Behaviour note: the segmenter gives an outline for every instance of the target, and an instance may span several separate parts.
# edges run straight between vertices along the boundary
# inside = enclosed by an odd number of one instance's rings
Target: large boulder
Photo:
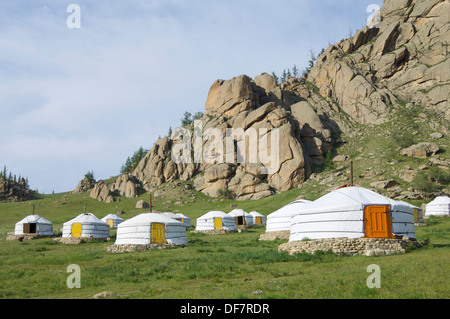
[[[411,157],[426,158],[430,156],[435,155],[440,149],[438,145],[434,143],[430,143],[424,142],[425,143],[420,143],[401,150],[401,155]]]
[[[115,200],[114,199],[107,184],[103,181],[101,180],[97,182],[93,188],[90,193],[90,197],[103,202],[107,203],[111,203]]]
[[[134,198],[138,196],[138,183],[137,179],[130,174],[126,173],[118,177],[114,183],[112,184],[110,188],[111,192],[114,192],[121,196],[124,196],[128,198]]]

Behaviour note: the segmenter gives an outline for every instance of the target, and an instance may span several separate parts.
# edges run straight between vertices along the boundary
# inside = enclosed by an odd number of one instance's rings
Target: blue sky
[[[383,4],[378,0],[309,1],[293,0],[92,0],[0,0],[0,166],[6,165],[9,171],[29,177],[30,187],[44,193],[71,191],[88,170],[93,170],[97,179],[105,179],[118,174],[121,166],[130,155],[141,146],[150,148],[159,136],[164,136],[170,127],[177,128],[185,110],[194,113],[203,110],[209,88],[216,79],[228,79],[245,73],[252,78],[264,72],[281,74],[283,70],[296,64],[302,70],[308,62],[310,48],[317,53],[320,49],[347,37],[364,26],[369,15],[366,11],[369,4]],[[68,29],[66,22],[71,13],[66,12],[69,4],[79,4],[81,11],[81,28]]]

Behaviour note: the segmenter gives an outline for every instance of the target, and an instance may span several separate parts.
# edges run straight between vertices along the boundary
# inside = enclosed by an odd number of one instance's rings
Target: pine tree
[[[279,83],[279,79],[277,75],[276,75],[274,71],[273,70],[272,75],[277,85]]]
[[[294,64],[292,71],[293,77],[298,78],[298,69],[296,65]]]

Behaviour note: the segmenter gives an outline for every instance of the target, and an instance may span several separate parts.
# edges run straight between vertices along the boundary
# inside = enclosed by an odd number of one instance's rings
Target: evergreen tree
[[[276,75],[274,71],[273,70],[272,75],[274,79],[277,84],[279,83],[279,79],[277,75]]]
[[[181,126],[183,127],[188,126],[190,125],[192,121],[191,116],[192,114],[191,113],[186,111],[184,114],[183,118],[181,120]]]
[[[296,65],[294,64],[292,71],[292,73],[293,77],[298,78],[299,73],[298,73],[299,71]]]

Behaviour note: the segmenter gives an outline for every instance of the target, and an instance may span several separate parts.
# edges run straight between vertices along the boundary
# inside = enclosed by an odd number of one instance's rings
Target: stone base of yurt
[[[6,241],[7,240],[12,241],[16,240],[19,241],[36,239],[43,238],[52,238],[55,236],[53,235],[49,235],[31,234],[26,234],[16,235],[13,233],[7,233]]]
[[[56,238],[52,241],[69,245],[73,245],[80,244],[92,241],[102,241],[107,242],[111,240],[111,238],[106,238],[86,237],[59,237],[57,238]]]
[[[417,222],[413,225],[415,225],[415,227],[424,227],[428,225],[424,222]]]
[[[134,252],[142,252],[155,249],[164,249],[170,247],[185,247],[186,245],[163,244],[156,244],[138,245],[124,244],[122,245],[112,245],[107,247],[107,252],[113,253]]]
[[[231,233],[235,233],[238,231],[236,230],[227,230],[221,229],[223,230],[194,230],[190,232],[193,233],[202,233],[208,235],[217,235]]]
[[[386,255],[400,253],[405,253],[408,246],[412,245],[419,248],[422,245],[414,239],[404,237],[401,239],[387,239],[365,238],[343,238],[321,239],[302,241],[295,241],[281,244],[278,248],[278,251],[286,251],[289,255],[302,252],[313,254],[317,251],[331,251],[336,254],[349,255],[364,255],[369,256]]]
[[[279,239],[289,239],[290,235],[290,231],[288,230],[286,231],[277,231],[267,232],[263,234],[261,234],[259,240],[262,241],[267,241]]]

